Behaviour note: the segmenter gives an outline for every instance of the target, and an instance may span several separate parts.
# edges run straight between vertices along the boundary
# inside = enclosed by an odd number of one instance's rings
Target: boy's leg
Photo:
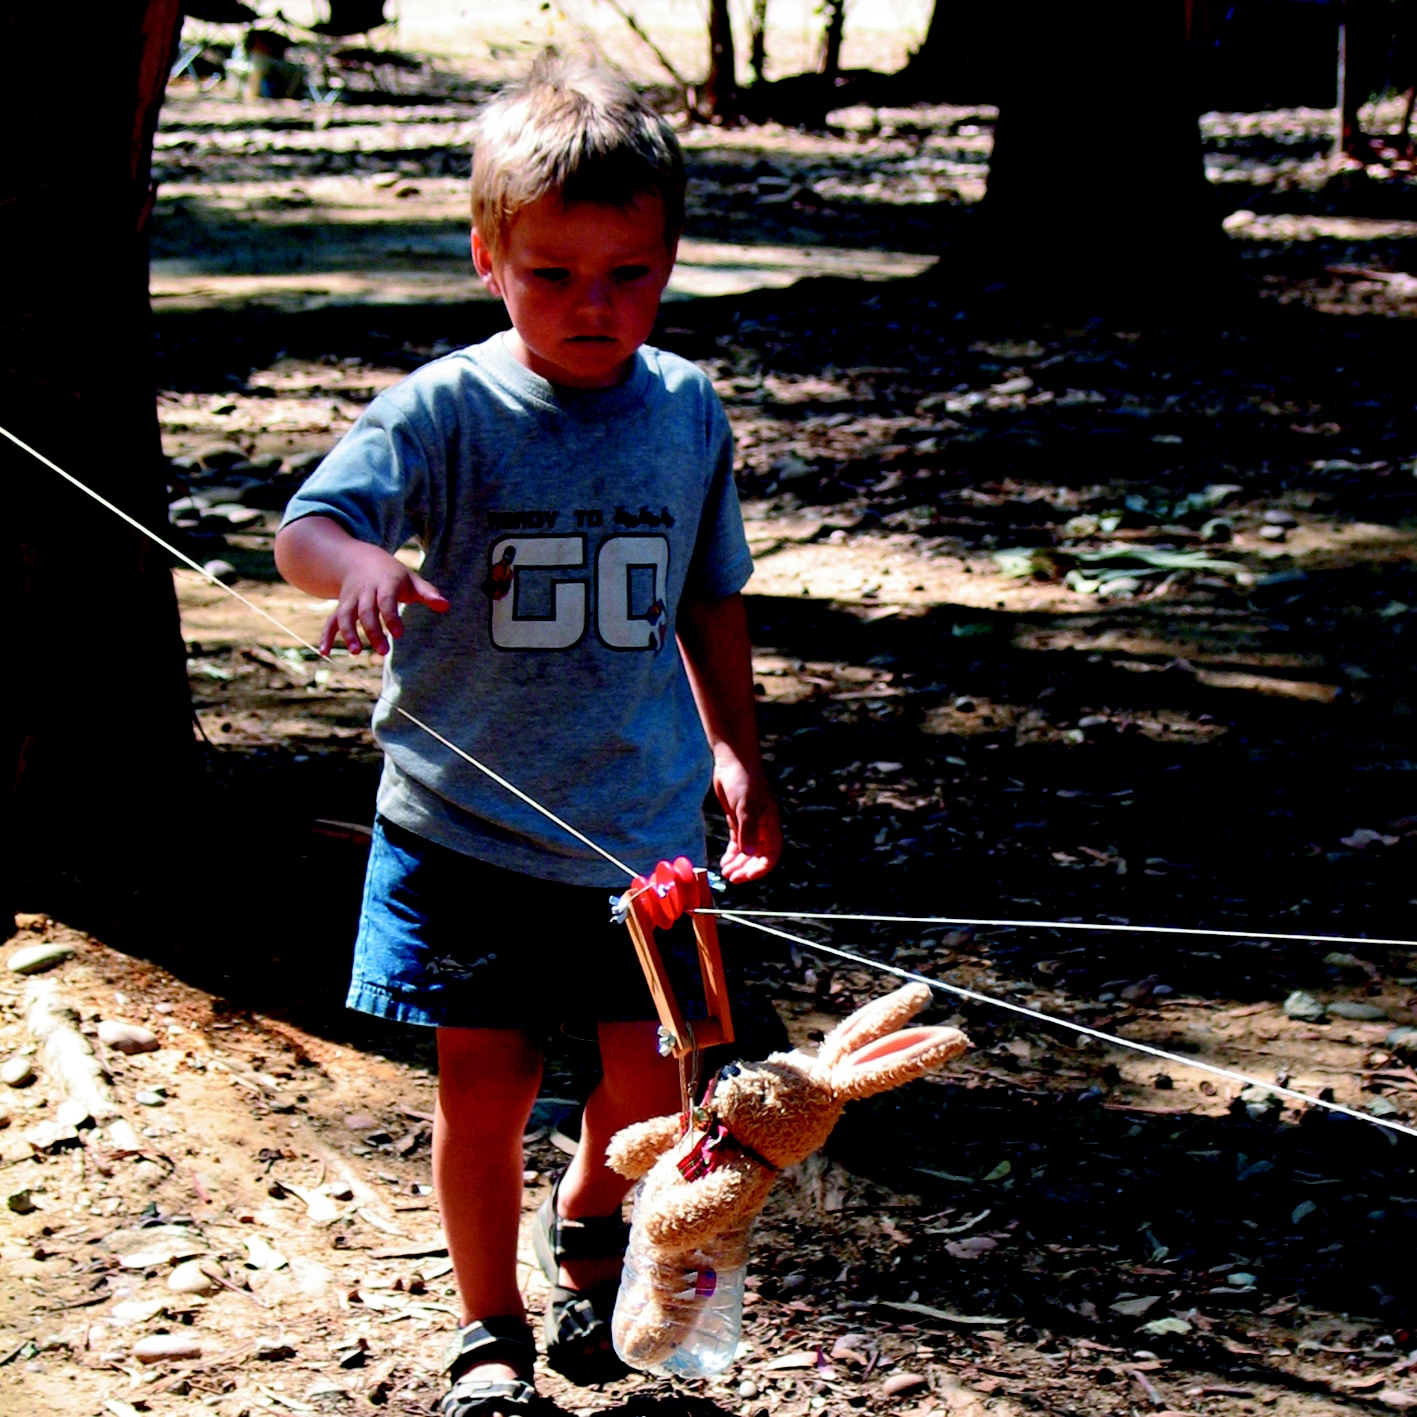
[[[542,1051],[527,1033],[514,1029],[440,1027],[437,1032],[439,1078],[433,1140],[433,1174],[435,1190],[462,1303],[462,1323],[499,1316],[523,1317],[524,1311],[515,1269],[523,1180],[522,1138],[540,1086]],[[487,1365],[487,1376],[517,1376],[505,1365]]]
[[[604,1153],[615,1132],[632,1123],[677,1112],[680,1106],[677,1062],[660,1057],[657,1050],[657,1024],[650,1022],[602,1022],[598,1027],[603,1076],[585,1106],[579,1148],[559,1186],[557,1210],[562,1219],[580,1219],[614,1214],[632,1184],[607,1166]],[[569,1289],[585,1290],[617,1276],[620,1265],[619,1257],[571,1260],[561,1266],[560,1283]]]

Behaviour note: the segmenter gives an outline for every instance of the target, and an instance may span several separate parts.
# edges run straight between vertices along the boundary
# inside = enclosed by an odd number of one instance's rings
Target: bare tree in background
[[[708,73],[701,92],[702,103],[706,116],[720,120],[736,118],[738,111],[738,87],[736,77],[735,53],[729,4],[729,0],[710,0],[709,19],[709,45],[710,51]]]
[[[0,422],[149,525],[165,524],[165,478],[156,413],[146,272],[153,134],[181,23],[181,0],[112,0],[85,9],[80,43],[58,41],[53,15],[41,4],[8,4],[0,18],[0,49],[10,56],[0,107],[10,136],[0,174],[0,247],[7,255],[0,309]],[[5,441],[0,448],[7,498],[1,543],[10,670],[0,721],[8,792],[0,854],[5,909],[41,891],[23,881],[69,879],[90,890],[90,903],[107,910],[114,894],[164,866],[158,828],[177,821],[177,788],[193,760],[191,714],[172,576],[164,553]]]

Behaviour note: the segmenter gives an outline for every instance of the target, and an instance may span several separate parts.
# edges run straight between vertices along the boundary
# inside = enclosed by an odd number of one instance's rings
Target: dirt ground
[[[1409,172],[1334,173],[1325,113],[1206,115],[1207,167],[1232,240],[1240,288],[1228,310],[1177,329],[1048,324],[970,287],[959,258],[988,165],[990,109],[836,114],[832,132],[691,132],[690,247],[713,280],[666,306],[656,340],[701,362],[729,409],[756,572],[748,593],[763,732],[791,843],[775,878],[732,899],[764,908],[1197,925],[1247,932],[1239,939],[798,922],[791,931],[1408,1123],[1417,1118],[1417,946],[1299,944],[1269,931],[1414,939],[1414,529],[1417,192]],[[35,914],[4,952],[50,940],[75,952],[45,974],[0,976],[1,1052],[33,1061],[37,1079],[4,1089],[0,1412],[427,1412],[457,1307],[428,1187],[429,1040],[345,1015],[340,1005],[378,757],[366,726],[377,661],[318,663],[188,571],[176,571],[213,806],[188,864],[198,904],[186,934],[103,940]],[[763,1414],[1306,1413],[1417,1407],[1415,1143],[1003,1013],[943,996],[933,1016],[961,1021],[976,1047],[944,1077],[850,1110],[826,1155],[783,1181],[758,1230],[741,1360],[715,1384],[541,1385],[565,1411]],[[283,500],[375,394],[428,358],[495,330],[499,313],[462,280],[459,136],[473,92],[445,87],[419,101],[314,114],[297,103],[242,104],[175,90],[162,130],[154,290],[174,533],[199,560],[224,559],[240,590],[308,636],[324,612],[275,580],[269,548]],[[749,1016],[807,1040],[888,981],[800,948],[724,929]],[[120,1118],[71,1125],[27,1018],[51,988],[94,1042]],[[529,1210],[561,1164],[594,1063],[571,1043],[554,1056],[527,1146]],[[201,1355],[143,1365],[134,1344],[161,1333],[197,1341]],[[97,1036],[115,1018],[150,1028],[157,1049],[126,1056]],[[208,1293],[176,1293],[167,1281],[191,1257],[208,1266]]]

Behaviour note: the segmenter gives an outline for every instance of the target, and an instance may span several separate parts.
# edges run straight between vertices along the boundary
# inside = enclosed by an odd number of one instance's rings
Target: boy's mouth
[[[598,344],[612,344],[616,342],[613,337],[606,335],[580,335],[570,337],[568,342],[575,343]]]

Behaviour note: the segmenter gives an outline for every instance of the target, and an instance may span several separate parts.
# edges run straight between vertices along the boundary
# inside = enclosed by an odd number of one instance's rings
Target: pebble
[[[230,442],[220,442],[205,445],[196,449],[193,455],[203,468],[225,470],[238,463],[246,460],[246,454],[243,449]]]
[[[1322,1004],[1305,991],[1295,990],[1286,999],[1283,1005],[1283,1012],[1289,1018],[1304,1021],[1321,1021],[1327,1012]]]
[[[47,970],[72,958],[75,952],[72,946],[56,942],[48,942],[40,944],[23,946],[12,952],[7,961],[8,968],[11,972],[28,975]]]
[[[1338,1001],[1327,1005],[1327,1011],[1330,1016],[1352,1021],[1381,1021],[1387,1018],[1387,1010],[1374,1005],[1351,1001]]]
[[[30,1085],[35,1079],[35,1073],[30,1060],[26,1057],[18,1056],[6,1060],[0,1067],[0,1082],[14,1088],[20,1088]]]
[[[61,1102],[56,1109],[56,1120],[63,1126],[77,1129],[89,1126],[93,1123],[92,1112],[87,1102],[78,1097],[70,1097]]]
[[[361,1132],[375,1130],[378,1126],[378,1118],[366,1113],[356,1113],[347,1115],[344,1120],[344,1125],[351,1131]]]
[[[1386,1037],[1386,1046],[1408,1057],[1417,1058],[1417,1028],[1403,1026],[1393,1029]]]
[[[923,1388],[927,1385],[927,1380],[922,1374],[908,1373],[899,1373],[888,1376],[882,1383],[882,1392],[887,1396],[896,1396]]]
[[[173,1292],[183,1294],[206,1294],[211,1292],[217,1287],[216,1283],[203,1267],[201,1260],[189,1260],[176,1266],[168,1276],[167,1287]]]
[[[141,1339],[133,1346],[133,1356],[142,1363],[200,1359],[202,1355],[202,1347],[198,1338],[181,1335],[159,1334]]]
[[[10,1211],[20,1215],[27,1215],[33,1213],[37,1208],[32,1201],[30,1190],[26,1188],[9,1195],[7,1199],[7,1206]]]
[[[1287,538],[1287,531],[1285,527],[1266,523],[1259,528],[1259,537],[1267,541],[1282,542]]]
[[[739,1397],[745,1399],[750,1399],[757,1396],[759,1391],[757,1384],[752,1379],[745,1379],[738,1384],[737,1391]]]
[[[1297,520],[1293,514],[1284,509],[1267,509],[1263,514],[1262,520],[1265,524],[1282,528],[1293,528],[1298,526]]]
[[[107,1046],[125,1054],[134,1054],[155,1051],[160,1047],[156,1034],[141,1025],[115,1020],[103,1020],[98,1025],[97,1033],[101,1042]]]
[[[205,574],[218,581],[225,583],[237,578],[236,568],[229,562],[220,558],[215,558],[205,563],[202,568]]]
[[[125,1119],[119,1119],[109,1124],[107,1131],[109,1142],[115,1151],[133,1153],[142,1151],[142,1143],[134,1128]]]
[[[161,1107],[165,1105],[165,1095],[159,1090],[140,1090],[135,1093],[135,1100],[139,1105],[147,1107]]]
[[[809,1279],[804,1272],[791,1272],[781,1280],[780,1285],[782,1292],[789,1293],[795,1292],[806,1287]]]
[[[1256,1282],[1256,1275],[1240,1270],[1236,1270],[1226,1274],[1226,1281],[1229,1285],[1239,1288],[1252,1287]]]
[[[294,455],[286,460],[285,467],[287,472],[295,476],[304,477],[313,472],[325,458],[326,452],[311,451]]]

